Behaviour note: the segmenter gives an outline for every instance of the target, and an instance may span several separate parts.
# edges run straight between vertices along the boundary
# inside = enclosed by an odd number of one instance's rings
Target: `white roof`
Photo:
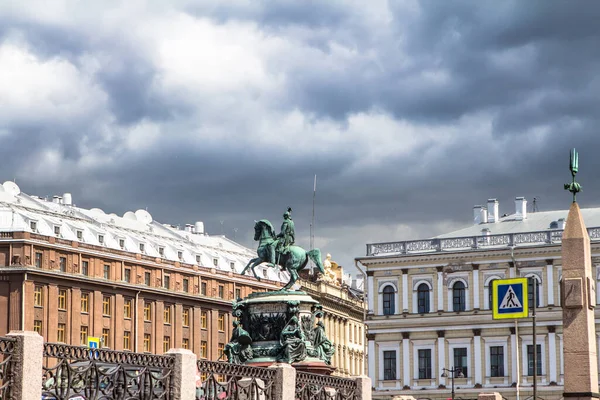
[[[50,201],[15,191],[13,182],[5,182],[0,188],[0,231],[27,231],[41,234],[134,253],[139,253],[172,261],[179,261],[189,264],[198,264],[205,267],[234,272],[239,274],[251,258],[256,257],[256,252],[223,236],[212,236],[205,233],[196,233],[156,222],[144,209],[122,215],[108,214],[98,209],[86,209]],[[289,278],[287,273],[268,268],[264,264],[257,267],[256,271],[258,275],[275,281],[287,282]]]

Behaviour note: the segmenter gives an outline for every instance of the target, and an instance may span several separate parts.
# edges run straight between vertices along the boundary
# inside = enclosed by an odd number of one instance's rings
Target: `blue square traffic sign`
[[[515,278],[511,279],[497,280],[492,282],[492,293],[493,303],[492,310],[494,319],[507,319],[524,318],[528,317],[528,282],[527,278]]]

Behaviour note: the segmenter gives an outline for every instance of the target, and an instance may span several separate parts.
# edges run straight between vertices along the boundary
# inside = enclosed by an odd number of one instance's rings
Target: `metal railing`
[[[220,362],[200,360],[196,362],[201,378],[200,386],[196,391],[196,400],[231,399],[237,400],[248,399],[260,400],[272,399],[275,376],[275,371],[268,368],[247,366]]]
[[[12,400],[13,396],[12,391],[15,372],[15,366],[17,362],[16,355],[15,357],[17,343],[16,339],[2,337],[0,340],[0,400]]]
[[[464,237],[448,238],[437,238],[421,240],[377,243],[367,244],[367,256],[396,255],[409,254],[432,253],[448,251],[498,248],[510,246],[518,247],[531,245],[560,244],[562,239],[563,230],[548,230],[540,231],[492,235],[484,235]],[[588,228],[589,237],[592,241],[600,239],[600,227]]]
[[[296,374],[296,387],[295,392],[297,400],[351,400],[358,399],[357,386],[356,381],[352,379],[342,378],[317,374],[297,371]]]
[[[63,344],[45,343],[43,352],[44,358],[42,386],[43,399],[65,400],[78,396],[88,399],[145,400],[171,400],[173,391],[173,380],[171,375],[175,360],[173,356],[162,356],[139,353],[94,349],[82,346],[72,346]]]

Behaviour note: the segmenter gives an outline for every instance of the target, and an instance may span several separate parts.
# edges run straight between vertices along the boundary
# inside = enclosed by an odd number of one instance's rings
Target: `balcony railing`
[[[466,237],[446,238],[438,238],[421,240],[378,243],[367,244],[367,256],[403,255],[412,254],[437,253],[447,251],[454,251],[480,249],[491,249],[511,246],[515,247],[550,244],[561,244],[562,238],[563,230],[548,230],[542,231],[516,233],[492,235],[483,235]],[[600,227],[588,228],[589,237],[592,241],[600,240]]]

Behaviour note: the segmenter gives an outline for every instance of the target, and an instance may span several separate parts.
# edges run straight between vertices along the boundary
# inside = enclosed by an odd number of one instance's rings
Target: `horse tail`
[[[321,254],[320,249],[316,248],[307,252],[308,257],[309,257],[318,268],[321,273],[324,274],[325,272],[323,264],[322,265]]]

